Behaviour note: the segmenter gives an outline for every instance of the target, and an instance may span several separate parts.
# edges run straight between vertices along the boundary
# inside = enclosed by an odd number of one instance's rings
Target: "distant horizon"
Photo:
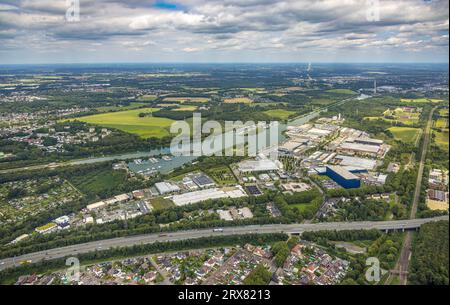
[[[140,62],[66,62],[59,62],[53,63],[49,62],[23,63],[0,63],[0,66],[34,66],[41,65],[45,66],[58,65],[135,65],[142,64],[149,65],[153,64],[172,65],[212,65],[216,64],[221,65],[231,65],[235,64],[252,65],[278,65],[292,64],[296,65],[303,64],[321,65],[326,64],[361,65],[384,65],[388,64],[393,65],[407,65],[411,64],[424,65],[450,65],[450,62],[410,62],[343,62],[311,61],[283,62],[181,62],[183,61],[175,62],[164,61],[158,62],[147,62],[144,61]]]

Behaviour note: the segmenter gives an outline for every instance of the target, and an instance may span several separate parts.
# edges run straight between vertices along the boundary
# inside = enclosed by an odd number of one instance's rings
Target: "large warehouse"
[[[344,168],[339,166],[327,166],[326,169],[326,175],[336,182],[337,183],[344,188],[349,189],[354,188],[358,188],[362,185],[361,184],[360,178],[355,175]]]
[[[220,188],[214,188],[196,191],[173,196],[171,199],[177,206],[182,206],[199,202],[223,198],[236,198],[243,197],[247,196],[241,185],[238,185],[234,187],[229,187],[218,189]]]

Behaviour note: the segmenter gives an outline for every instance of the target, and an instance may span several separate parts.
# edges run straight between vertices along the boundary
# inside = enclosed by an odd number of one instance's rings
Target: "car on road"
[[[213,232],[218,233],[220,233],[224,231],[222,228],[216,228],[218,229],[213,229]]]
[[[31,264],[32,262],[32,260],[25,260],[18,263],[21,265]]]

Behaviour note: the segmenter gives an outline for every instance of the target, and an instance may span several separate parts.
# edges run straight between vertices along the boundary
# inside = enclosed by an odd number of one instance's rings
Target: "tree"
[[[260,264],[244,279],[243,284],[246,285],[265,285],[269,284],[270,281],[272,276],[272,273],[268,271],[264,265]]]

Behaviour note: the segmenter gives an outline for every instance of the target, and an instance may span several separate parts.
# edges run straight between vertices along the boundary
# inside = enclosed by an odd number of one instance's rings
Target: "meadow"
[[[150,201],[150,203],[156,211],[157,210],[167,209],[175,206],[175,204],[171,201],[162,197],[155,197],[157,198],[152,198]]]
[[[439,111],[439,115],[442,117],[447,117],[448,119],[449,113],[449,109],[440,109]]]
[[[295,113],[294,111],[290,111],[282,109],[272,109],[274,110],[269,110],[263,112],[272,118],[282,120],[286,120]]]
[[[196,103],[207,103],[209,102],[209,98],[201,97],[167,97],[162,100],[165,102],[174,102],[183,103],[187,102]]]
[[[142,101],[153,101],[157,99],[157,96],[155,95],[142,95],[144,96],[140,96],[137,100]]]
[[[249,98],[245,97],[240,97],[242,98],[228,98],[224,99],[224,103],[229,104],[250,104],[254,102]]]
[[[438,128],[447,128],[448,126],[448,120],[444,118],[439,118],[435,123],[435,127]]]
[[[401,127],[392,127],[388,129],[393,135],[394,135],[395,139],[408,143],[414,143],[417,139],[421,132],[421,130],[417,128]]]
[[[449,147],[449,131],[447,128],[446,130],[441,132],[435,131],[433,131],[434,136],[435,136],[434,140],[437,145],[441,148],[448,151]]]
[[[180,106],[177,108],[172,110],[175,111],[193,111],[197,110],[198,107],[197,106],[189,105],[182,105],[184,106]]]
[[[141,108],[143,109],[138,109],[123,111],[92,115],[78,118],[76,120],[109,128],[114,128],[129,133],[135,134],[143,138],[162,138],[170,135],[169,128],[174,121],[167,118],[161,118],[149,116],[139,117],[139,113],[150,113],[158,111],[160,108]]]

